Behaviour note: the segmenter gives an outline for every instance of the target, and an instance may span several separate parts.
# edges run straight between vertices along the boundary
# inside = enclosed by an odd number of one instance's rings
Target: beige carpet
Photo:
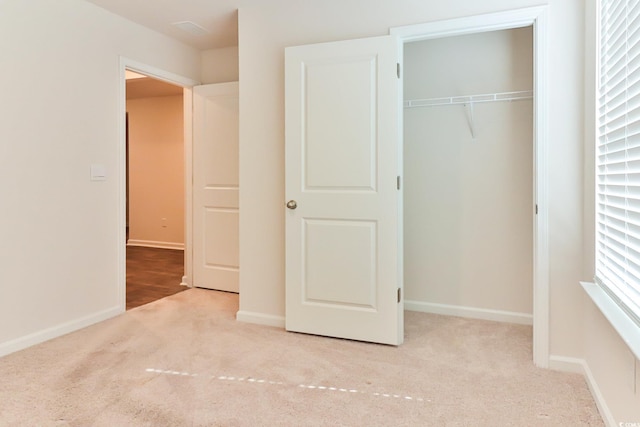
[[[405,344],[398,348],[289,333],[279,329],[236,322],[237,295],[192,289],[136,309],[105,322],[0,359],[0,426],[494,426],[599,426],[603,424],[582,376],[533,368],[531,361],[531,327],[407,312]]]

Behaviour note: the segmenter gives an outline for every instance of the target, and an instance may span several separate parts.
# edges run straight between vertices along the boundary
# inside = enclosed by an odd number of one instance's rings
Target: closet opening
[[[534,321],[534,282],[536,171],[534,82],[535,78],[533,26],[513,28],[405,42],[403,66],[404,104],[404,282],[405,308],[410,310],[531,325]]]

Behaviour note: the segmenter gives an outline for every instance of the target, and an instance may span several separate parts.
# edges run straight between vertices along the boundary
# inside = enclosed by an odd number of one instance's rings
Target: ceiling
[[[126,99],[128,100],[132,99],[183,95],[183,88],[178,86],[172,85],[143,75],[142,78],[127,79],[126,84]]]
[[[242,6],[260,5],[265,0],[155,0],[151,2],[147,0],[86,0],[91,3],[134,22],[178,40],[200,50],[204,50],[234,46],[238,45],[238,36],[237,9]],[[177,28],[172,23],[190,21],[206,30],[204,35],[195,35]]]

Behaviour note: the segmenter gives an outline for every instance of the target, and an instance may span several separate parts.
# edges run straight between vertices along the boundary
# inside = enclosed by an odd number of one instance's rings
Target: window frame
[[[629,152],[633,150],[640,151],[640,129],[629,136],[630,125],[640,126],[640,88],[630,95],[629,87],[640,83],[640,0],[633,5],[630,0],[601,0],[597,2],[596,25],[596,80],[595,197],[595,282],[618,307],[640,329],[640,257],[635,263],[632,259],[633,252],[640,253],[640,236],[635,238],[629,230],[629,225],[640,227],[640,223],[635,225],[628,216],[640,216],[640,189],[635,199],[630,193],[629,187],[640,186],[640,168],[631,183],[628,176],[633,174],[628,163],[640,162],[640,156],[629,159]],[[615,17],[622,17],[619,21],[613,18],[611,29],[603,30],[603,15],[606,3],[614,5],[605,9]],[[637,26],[636,32],[629,30],[629,5],[636,13],[633,21]],[[624,124],[611,132],[604,129],[621,117]],[[618,58],[605,65],[603,44],[609,45],[608,58]],[[639,64],[629,73],[630,51],[638,56],[632,56]],[[622,107],[623,113],[609,123],[610,114]],[[612,211],[624,211],[624,219],[616,218]],[[623,150],[613,151],[616,142],[623,144]],[[624,174],[624,184],[615,181],[620,174]],[[618,70],[603,77],[605,66],[609,66],[607,71]],[[611,135],[622,130],[624,136],[615,138]],[[621,173],[614,170],[621,163],[625,163]],[[613,199],[622,199],[624,206],[616,205]],[[624,161],[614,158],[624,151]],[[630,38],[637,38],[631,48],[628,43]],[[634,136],[634,146],[629,146],[629,139]],[[638,103],[631,109],[629,100]],[[609,40],[621,42],[611,46]],[[639,78],[630,84],[631,76]],[[630,201],[638,205],[634,208],[630,207]],[[611,93],[615,93],[610,100],[605,100]],[[620,187],[624,187],[623,196],[619,192]],[[620,236],[624,237],[624,243],[620,243]],[[617,90],[622,81],[623,89]],[[620,224],[624,225],[624,231],[620,230]],[[636,269],[636,275],[628,271]],[[618,76],[623,71],[623,77]]]

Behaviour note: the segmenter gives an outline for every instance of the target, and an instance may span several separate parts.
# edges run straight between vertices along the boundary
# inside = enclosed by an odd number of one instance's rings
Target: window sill
[[[593,283],[585,282],[579,282],[585,291],[618,333],[629,348],[636,358],[640,360],[640,327],[633,321],[629,317],[609,296],[606,292],[597,285]]]

